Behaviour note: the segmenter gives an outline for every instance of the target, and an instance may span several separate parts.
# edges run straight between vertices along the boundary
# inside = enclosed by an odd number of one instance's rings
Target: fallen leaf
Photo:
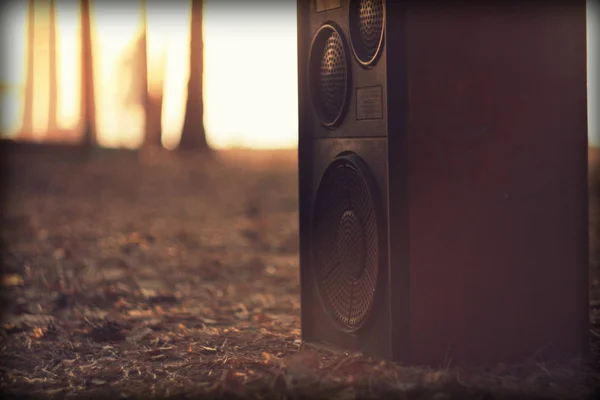
[[[249,312],[246,307],[243,303],[239,303],[236,310],[234,314],[237,319],[243,320],[247,320],[250,316]]]
[[[137,232],[132,232],[134,233],[130,234],[128,239],[130,243],[141,243],[142,241],[142,236]]]
[[[2,285],[6,287],[23,286],[24,282],[22,278],[19,275],[15,274],[7,274],[2,277]]]
[[[265,361],[265,362],[274,364],[278,366],[282,366],[283,364],[283,360],[280,358],[272,354],[265,352],[264,353],[263,351],[262,356]]]
[[[91,382],[96,385],[103,385],[107,383],[105,380],[97,379],[92,379]]]
[[[120,296],[119,300],[112,304],[117,309],[127,308],[131,306],[132,305],[123,298],[121,297]]]
[[[155,289],[147,288],[140,288],[140,291],[143,297],[148,298],[149,298],[153,297],[157,295],[157,291]]]
[[[54,250],[53,254],[54,258],[60,260],[60,259],[64,259],[66,254],[66,250],[63,248],[58,248]]]
[[[210,347],[201,345],[202,353],[205,354],[213,354],[217,352],[217,348]]]
[[[129,317],[135,319],[141,319],[152,316],[153,314],[153,310],[139,310],[135,309],[129,311],[128,314]]]
[[[43,337],[44,335],[42,328],[37,327],[33,329],[33,333],[29,336],[34,339],[39,339]]]

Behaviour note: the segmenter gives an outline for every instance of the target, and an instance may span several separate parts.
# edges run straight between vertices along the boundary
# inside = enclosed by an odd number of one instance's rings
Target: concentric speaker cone
[[[349,60],[346,42],[340,30],[334,24],[324,24],[316,34],[311,45],[309,60],[309,82],[312,104],[322,124],[328,127],[334,127],[340,122],[346,109],[350,83],[350,73]]]
[[[329,165],[321,179],[317,191],[312,219],[312,240],[314,273],[321,301],[327,313],[334,321],[339,328],[345,331],[355,331],[361,328],[367,319],[374,303],[380,265],[379,232],[377,213],[378,202],[376,192],[376,186],[369,173],[367,167],[357,155],[351,154],[338,157]]]
[[[364,66],[368,66],[374,64],[377,60],[381,52],[383,45],[385,22],[385,0],[351,0],[349,14],[350,37],[353,52],[357,60]]]

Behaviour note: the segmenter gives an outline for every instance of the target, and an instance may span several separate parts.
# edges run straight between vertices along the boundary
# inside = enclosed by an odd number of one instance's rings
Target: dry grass
[[[67,153],[18,154],[2,159],[8,172],[4,178],[5,194],[2,224],[3,303],[7,305],[0,331],[1,341],[0,382],[5,393],[46,398],[153,398],[207,397],[249,398],[304,398],[343,399],[388,397],[412,399],[579,398],[589,395],[600,382],[594,371],[583,365],[548,365],[532,359],[519,365],[498,365],[486,370],[434,369],[409,367],[353,354],[335,354],[307,347],[300,342],[297,242],[297,172],[294,152],[251,152],[239,150],[221,153],[216,160],[168,155],[156,157],[120,152],[99,152],[89,163]],[[600,314],[592,314],[595,323],[600,323]],[[598,264],[591,277],[598,280]]]

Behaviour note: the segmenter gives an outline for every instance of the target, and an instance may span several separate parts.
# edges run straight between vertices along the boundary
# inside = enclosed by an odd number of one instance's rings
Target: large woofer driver
[[[383,45],[385,25],[385,0],[350,0],[349,18],[350,36],[352,48],[354,55],[360,64],[364,66],[369,66],[375,64],[381,52]]]
[[[348,99],[350,83],[350,69],[347,44],[342,32],[335,24],[329,23],[322,26],[317,32],[312,41],[309,57],[309,85],[312,103],[314,109],[321,122],[324,126],[332,128],[340,123],[346,110]]]
[[[354,153],[336,157],[324,172],[317,189],[312,218],[312,252],[314,272],[320,299],[325,310],[339,328],[344,331],[352,332],[361,328],[367,319],[374,304],[380,266],[379,231],[379,220],[376,209],[379,205],[376,193],[376,185],[363,161]]]

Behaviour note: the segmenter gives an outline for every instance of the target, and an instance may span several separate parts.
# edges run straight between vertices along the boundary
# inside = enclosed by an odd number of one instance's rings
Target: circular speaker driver
[[[374,64],[377,60],[383,46],[385,18],[385,0],[351,0],[349,14],[350,37],[353,53],[361,65],[366,66]]]
[[[379,228],[376,208],[379,204],[376,198],[376,185],[370,175],[367,167],[355,153],[337,157],[326,169],[317,190],[312,218],[312,240],[314,273],[320,299],[327,313],[334,321],[339,328],[345,331],[356,331],[364,325],[374,303],[380,265]]]
[[[323,125],[330,127],[336,126],[342,119],[347,106],[350,83],[350,71],[349,60],[346,42],[340,30],[333,24],[324,24],[317,32],[312,42],[309,57],[309,85],[313,107]]]

